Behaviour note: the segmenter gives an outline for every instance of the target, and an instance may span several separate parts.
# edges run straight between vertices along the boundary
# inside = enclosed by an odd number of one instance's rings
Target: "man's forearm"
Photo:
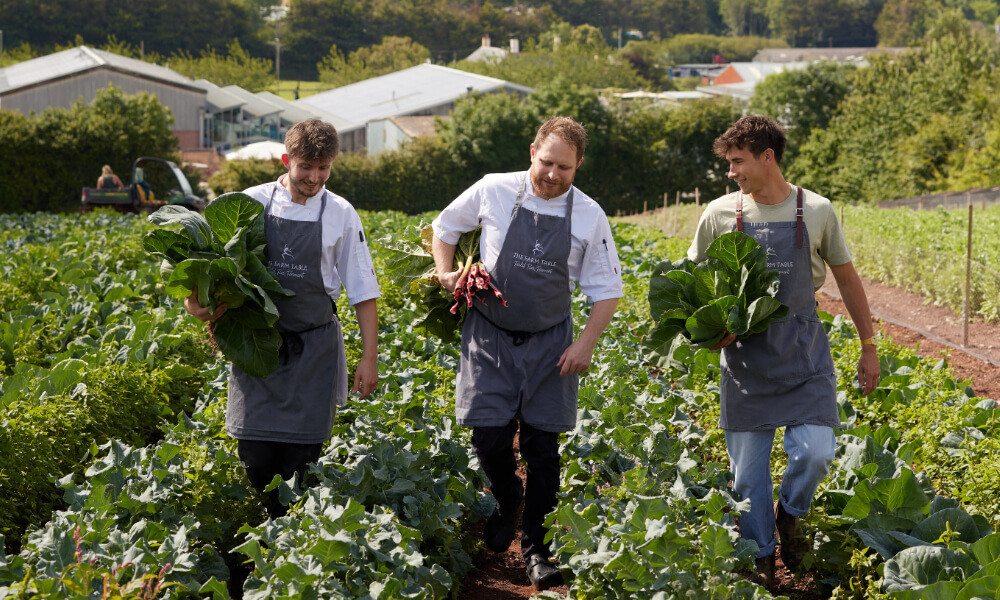
[[[378,328],[377,307],[377,300],[374,298],[357,303],[354,307],[362,340],[362,360],[367,359],[377,359]]]
[[[435,235],[432,237],[432,255],[434,259],[437,273],[439,277],[454,270],[454,259],[457,246],[453,244],[449,244],[443,241]]]
[[[580,335],[579,340],[588,344],[589,346],[594,347],[602,334],[613,318],[619,299],[613,298],[595,302],[592,307],[588,320],[583,330]]]

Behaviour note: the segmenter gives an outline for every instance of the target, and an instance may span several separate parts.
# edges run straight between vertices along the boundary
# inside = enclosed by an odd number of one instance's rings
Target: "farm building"
[[[450,114],[457,100],[469,94],[510,93],[525,97],[531,92],[530,88],[498,79],[427,63],[316,94],[294,102],[298,106],[317,108],[346,122],[344,128],[338,127],[341,137],[341,149],[346,152],[365,152],[367,147],[366,124],[371,121],[402,116],[442,116]]]
[[[203,118],[206,102],[206,93],[185,76],[162,66],[84,46],[80,46],[0,69],[0,110],[18,111],[25,114],[40,113],[50,107],[67,108],[80,98],[90,103],[98,91],[112,84],[129,94],[145,91],[154,94],[162,104],[170,109],[176,121],[172,128],[183,150],[200,148],[203,135]]]

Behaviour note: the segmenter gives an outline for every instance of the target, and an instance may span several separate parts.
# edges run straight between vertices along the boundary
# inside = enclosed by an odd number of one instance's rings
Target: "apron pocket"
[[[764,333],[767,346],[759,356],[767,358],[763,371],[768,379],[788,381],[796,381],[806,379],[818,373],[820,365],[824,364],[823,355],[830,353],[821,322],[817,319],[801,316],[795,316],[773,322]]]

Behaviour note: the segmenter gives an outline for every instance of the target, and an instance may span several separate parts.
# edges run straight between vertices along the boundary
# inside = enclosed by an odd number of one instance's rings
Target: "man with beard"
[[[296,474],[302,479],[309,465],[319,459],[323,445],[330,437],[337,406],[346,403],[348,377],[343,335],[335,304],[343,286],[356,315],[362,341],[362,356],[354,374],[353,391],[367,397],[377,386],[377,302],[380,292],[359,215],[348,201],[324,188],[340,145],[334,126],[314,118],[294,125],[286,134],[283,164],[289,170],[275,181],[249,188],[243,192],[264,205],[268,264],[280,284],[297,295],[275,302],[280,314],[278,326],[282,339],[279,368],[264,379],[248,375],[233,364],[230,375],[226,419],[226,431],[238,440],[238,455],[252,486],[260,492],[278,475],[286,481]],[[228,307],[223,303],[213,314],[197,303],[197,290],[184,301],[186,310],[202,321],[215,321]],[[265,498],[265,510],[274,519],[288,512],[274,489]]]
[[[505,307],[491,295],[486,304],[475,303],[464,321],[456,395],[457,423],[473,428],[472,443],[498,504],[483,530],[486,547],[495,552],[505,552],[514,538],[518,514],[523,504],[521,548],[530,581],[539,591],[562,583],[562,576],[550,559],[544,519],[555,507],[559,481],[558,434],[575,428],[579,374],[588,369],[597,340],[611,320],[622,292],[620,268],[608,220],[600,206],[572,185],[577,168],[582,164],[587,138],[583,126],[568,117],[553,117],[540,127],[530,149],[530,171],[487,175],[455,199],[434,221],[433,253],[440,282],[448,291],[456,289],[460,273],[454,269],[454,255],[460,235],[482,226],[480,253],[482,261],[510,305]],[[574,342],[571,312],[571,293],[577,283],[593,305],[586,326]],[[528,468],[525,485],[515,473],[514,437],[519,429],[519,448]]]

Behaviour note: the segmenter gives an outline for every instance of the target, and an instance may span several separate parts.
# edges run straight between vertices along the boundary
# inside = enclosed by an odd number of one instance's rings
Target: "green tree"
[[[320,81],[337,87],[400,70],[425,62],[431,57],[428,49],[406,37],[386,36],[381,43],[370,47],[361,48],[351,53],[346,59],[336,46],[332,47],[329,54],[317,65]]]
[[[940,5],[936,0],[886,0],[882,10],[876,20],[874,26],[877,32],[879,44],[885,46],[906,46],[912,44],[924,36],[931,21],[939,9]]]
[[[815,190],[846,201],[875,201],[944,190],[963,175],[951,173],[960,167],[968,148],[984,147],[984,140],[989,139],[988,128],[998,110],[998,84],[994,69],[1000,53],[988,35],[976,34],[966,26],[962,31],[943,26],[952,21],[947,16],[935,30],[946,32],[936,39],[924,39],[921,49],[901,55],[872,55],[869,68],[859,69],[853,78],[854,88],[824,131],[815,129],[789,170],[790,177]]]
[[[240,44],[238,40],[233,40],[228,46],[226,55],[219,54],[212,48],[205,48],[197,59],[185,51],[172,55],[169,60],[169,68],[194,79],[203,78],[219,86],[236,85],[254,92],[265,90],[275,81],[272,60],[252,57]]]
[[[851,90],[851,76],[856,70],[856,66],[825,62],[818,62],[798,70],[790,70],[770,75],[757,85],[750,103],[750,112],[766,115],[775,119],[787,129],[788,141],[784,162],[785,167],[793,162],[798,150],[808,139],[813,129],[825,129],[841,103]]]
[[[160,104],[154,95],[145,93],[130,96],[113,86],[98,91],[92,103],[77,102],[67,109],[48,109],[36,117],[0,110],[0,183],[0,211],[7,212],[66,210],[78,206],[81,187],[92,186],[102,164],[109,164],[119,174],[129,173],[134,159],[139,156],[154,156],[177,159],[177,140],[169,129],[174,120],[169,110]]]
[[[719,10],[723,21],[732,35],[742,35],[760,36],[768,34],[767,0],[719,0]]]

